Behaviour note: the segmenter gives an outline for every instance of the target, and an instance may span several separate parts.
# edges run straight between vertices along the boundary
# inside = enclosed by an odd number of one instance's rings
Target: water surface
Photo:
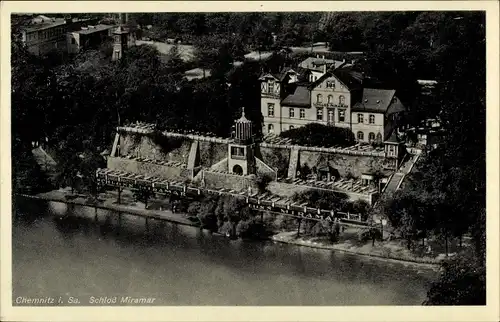
[[[116,224],[116,215],[107,211],[98,210],[98,223],[94,219],[94,208],[72,207],[64,204],[22,200],[15,208],[17,215],[13,225],[13,301],[20,296],[37,297],[76,297],[87,306],[90,297],[120,296],[154,297],[157,305],[420,305],[424,299],[429,282],[436,273],[428,271],[336,252],[271,242],[232,241],[205,233],[196,228],[169,223],[151,222],[147,230],[143,219],[125,216],[120,233],[105,228],[106,217],[111,225]],[[78,219],[57,221],[53,218],[67,213],[83,217]]]

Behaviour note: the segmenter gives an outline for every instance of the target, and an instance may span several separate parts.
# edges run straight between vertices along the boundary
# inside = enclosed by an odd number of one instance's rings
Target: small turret
[[[245,113],[244,106],[242,109],[242,115],[239,119],[235,121],[235,137],[236,141],[241,142],[239,143],[252,142],[251,141],[253,137],[252,129],[253,125],[251,121],[246,118]]]

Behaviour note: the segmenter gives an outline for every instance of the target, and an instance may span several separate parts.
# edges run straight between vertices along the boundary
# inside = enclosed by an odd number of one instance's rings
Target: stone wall
[[[200,141],[199,144],[200,162],[200,166],[208,168],[224,159],[228,157],[228,145],[223,143],[207,142]]]
[[[168,180],[179,181],[185,181],[190,179],[192,175],[192,171],[184,168],[178,167],[173,167],[162,165],[157,164],[149,162],[143,162],[117,157],[109,157],[107,163],[107,168],[117,170],[129,172],[143,175],[154,176]]]
[[[205,188],[214,189],[226,188],[227,189],[232,189],[236,191],[247,190],[249,186],[252,187],[253,191],[256,191],[255,176],[242,176],[226,173],[210,172],[212,171],[203,170],[199,175],[198,173],[197,178],[204,178]]]
[[[305,164],[311,169],[327,162],[332,168],[336,169],[341,177],[345,177],[351,174],[357,178],[361,177],[361,174],[372,171],[377,169],[383,172],[387,177],[395,171],[395,163],[396,159],[392,159],[381,157],[373,157],[342,154],[321,153],[306,151],[300,151],[299,156],[300,164],[302,168]]]
[[[151,137],[143,134],[121,133],[120,136],[120,156],[133,155],[155,160],[180,162],[186,164],[188,163],[189,154],[191,146],[191,141],[183,138],[163,138],[167,143],[167,147],[161,147],[153,141]],[[168,139],[172,143],[170,147],[168,145]]]
[[[333,191],[343,193],[347,195],[351,201],[362,200],[367,202],[371,205],[375,202],[378,197],[377,194],[372,195],[356,193],[352,192],[344,191],[330,190],[317,187],[298,185],[280,182],[275,181],[268,184],[267,189],[272,193],[284,197],[292,197],[296,193],[298,193],[309,190],[314,190]]]

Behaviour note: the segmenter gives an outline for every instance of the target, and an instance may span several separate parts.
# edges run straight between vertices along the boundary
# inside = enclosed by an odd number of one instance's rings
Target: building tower
[[[234,139],[228,146],[228,168],[230,173],[241,175],[255,174],[256,164],[255,166],[254,148],[253,126],[252,122],[245,117],[244,107],[242,110],[242,117],[235,121],[235,126]]]
[[[113,33],[114,35],[113,52],[112,57],[112,61],[115,61],[121,59],[124,55],[128,46],[128,34],[129,32],[120,25]]]

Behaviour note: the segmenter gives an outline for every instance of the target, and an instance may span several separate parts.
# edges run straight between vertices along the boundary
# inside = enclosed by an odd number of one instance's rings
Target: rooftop
[[[329,77],[334,76],[342,82],[347,88],[352,90],[357,88],[361,86],[364,78],[362,74],[356,71],[351,67],[344,66],[344,67],[341,66],[330,70],[311,84],[310,89],[314,88],[324,80]]]
[[[72,33],[85,34],[89,34],[102,31],[104,30],[108,30],[114,28],[114,26],[108,25],[101,24],[94,26],[82,27],[82,30],[75,31]]]
[[[66,24],[66,20],[63,18],[51,18],[41,15],[32,19],[29,24],[24,27],[24,31],[28,32],[32,32],[34,31],[47,29],[58,26]]]
[[[353,105],[352,111],[374,112],[379,113],[386,113],[393,100],[395,94],[395,90],[391,89],[382,89],[364,88],[363,91],[361,101],[360,101]]]
[[[293,93],[285,97],[281,103],[282,103],[282,105],[290,106],[305,107],[310,107],[310,92],[307,86],[307,85],[297,84]]]

